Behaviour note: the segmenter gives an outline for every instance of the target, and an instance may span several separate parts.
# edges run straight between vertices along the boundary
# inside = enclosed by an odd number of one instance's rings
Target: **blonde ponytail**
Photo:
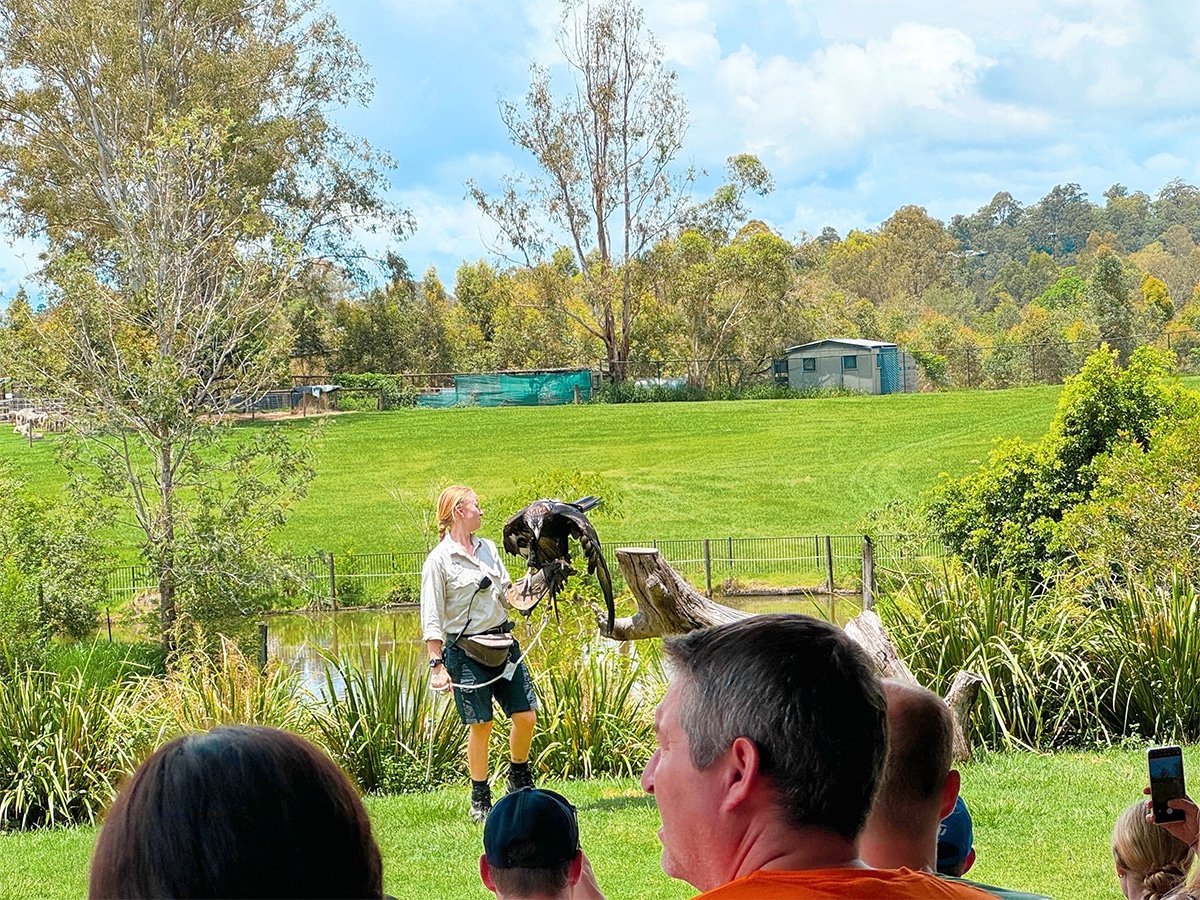
[[[474,493],[471,488],[460,485],[452,485],[441,491],[437,503],[437,523],[439,540],[443,539],[452,526],[454,511],[458,505]]]

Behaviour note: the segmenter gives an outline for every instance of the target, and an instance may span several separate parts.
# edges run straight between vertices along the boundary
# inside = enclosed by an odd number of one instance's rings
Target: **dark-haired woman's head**
[[[285,731],[259,726],[229,726],[177,738],[157,750],[122,788],[104,824],[92,860],[89,891],[90,898],[295,897],[382,897],[382,863],[368,817],[357,792],[337,765],[309,742]]]

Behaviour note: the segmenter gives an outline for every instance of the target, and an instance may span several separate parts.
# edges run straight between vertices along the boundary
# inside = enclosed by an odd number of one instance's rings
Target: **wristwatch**
[[[429,667],[433,669],[441,665],[444,665],[444,659],[440,658],[434,658],[429,660]]]

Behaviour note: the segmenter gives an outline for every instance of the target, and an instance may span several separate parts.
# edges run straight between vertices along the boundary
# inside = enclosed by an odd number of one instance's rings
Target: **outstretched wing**
[[[611,577],[598,535],[585,514],[572,504],[556,503],[553,512],[565,522],[567,531],[579,541],[585,557],[588,562],[588,573],[596,576],[606,603],[608,615],[608,626],[607,631],[611,633],[615,618],[615,610]]]
[[[502,531],[504,548],[510,554],[523,557],[527,556],[527,550],[531,536],[525,516],[528,506],[518,511],[507,520]]]

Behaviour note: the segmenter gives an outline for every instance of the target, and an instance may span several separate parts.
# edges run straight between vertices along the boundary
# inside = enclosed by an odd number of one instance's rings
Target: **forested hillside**
[[[747,219],[745,193],[770,187],[770,178],[752,156],[731,158],[729,183],[682,215],[679,226],[630,264],[635,298],[630,325],[629,375],[689,375],[701,385],[715,377],[746,380],[768,372],[770,359],[789,346],[828,336],[894,340],[916,353],[929,384],[997,387],[1063,379],[1102,340],[1126,353],[1138,343],[1156,343],[1174,350],[1184,371],[1196,367],[1200,320],[1200,188],[1174,179],[1152,195],[1116,183],[1096,203],[1075,184],[1058,185],[1034,203],[1001,192],[980,209],[939,222],[918,205],[903,206],[877,228],[840,235],[830,228],[792,242],[761,221]],[[309,365],[330,372],[438,372],[601,364],[605,349],[592,332],[577,255],[564,247],[542,259],[504,266],[483,260],[462,264],[449,285],[432,269],[418,280],[395,258],[389,285],[363,294],[332,277],[313,279],[290,309],[298,354],[316,355]]]

